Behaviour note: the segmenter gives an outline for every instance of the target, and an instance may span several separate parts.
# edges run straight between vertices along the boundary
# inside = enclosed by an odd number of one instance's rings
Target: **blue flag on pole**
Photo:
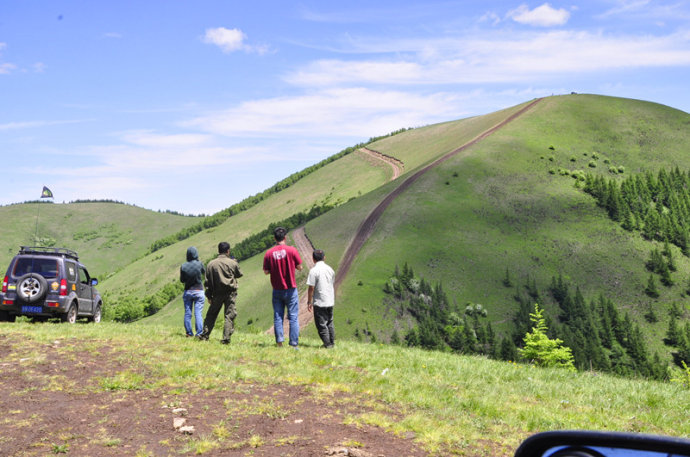
[[[53,194],[51,190],[45,186],[43,186],[42,195],[41,193],[41,198],[53,198]]]

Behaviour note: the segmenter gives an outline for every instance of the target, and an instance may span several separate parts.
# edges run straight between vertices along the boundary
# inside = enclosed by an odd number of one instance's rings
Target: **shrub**
[[[577,160],[575,156],[571,156],[570,161],[572,162],[576,162],[576,160]]]
[[[597,164],[596,161],[593,160],[589,162],[588,165],[591,168],[596,168]]]
[[[623,174],[625,171],[625,167],[623,166],[618,166],[618,172],[619,174]]]

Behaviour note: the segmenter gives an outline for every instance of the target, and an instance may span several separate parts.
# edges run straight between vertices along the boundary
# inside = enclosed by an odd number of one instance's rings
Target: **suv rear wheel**
[[[73,302],[68,309],[67,313],[65,313],[62,317],[63,322],[67,322],[68,323],[73,324],[76,322],[77,318],[77,305]]]
[[[101,316],[102,314],[101,309],[101,305],[100,302],[97,306],[95,311],[92,317],[89,318],[89,321],[95,323],[99,323],[101,320]]]
[[[47,283],[45,279],[42,275],[31,273],[29,273],[20,277],[17,282],[17,293],[21,299],[29,303],[33,303],[39,300],[45,296],[47,291]]]

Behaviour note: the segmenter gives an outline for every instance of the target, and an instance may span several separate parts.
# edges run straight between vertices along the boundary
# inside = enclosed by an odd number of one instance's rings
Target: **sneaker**
[[[227,345],[230,344],[230,340],[221,340],[221,344]]]
[[[283,343],[281,342],[277,342],[276,345],[278,347],[283,347]]]

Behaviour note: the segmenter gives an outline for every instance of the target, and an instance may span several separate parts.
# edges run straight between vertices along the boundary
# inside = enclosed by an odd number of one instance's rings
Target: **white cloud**
[[[528,25],[546,27],[564,25],[569,20],[570,14],[566,9],[555,9],[549,5],[549,2],[544,4],[530,11],[528,6],[523,4],[516,9],[509,12],[508,16],[517,22]]]
[[[207,135],[197,134],[171,134],[165,135],[143,130],[129,131],[123,134],[123,139],[128,143],[140,146],[160,148],[179,148],[198,147],[210,142],[211,138]]]
[[[184,125],[192,126],[207,132],[228,136],[260,137],[281,136],[298,137],[304,135],[313,138],[329,136],[340,137],[357,137],[378,135],[400,128],[440,121],[458,113],[453,100],[456,95],[440,93],[429,95],[423,95],[394,91],[379,91],[363,88],[328,89],[307,95],[257,100],[245,102],[234,108],[191,120]]]
[[[67,124],[74,124],[88,122],[91,120],[67,120],[65,121],[37,121],[15,122],[0,124],[0,131],[19,130],[19,129],[38,128],[48,126],[60,125]]]
[[[255,52],[262,55],[268,51],[268,47],[260,45],[249,45],[245,43],[247,36],[240,29],[229,29],[222,27],[207,29],[203,38],[203,41],[208,44],[212,44],[219,47],[225,53],[231,53],[236,51]]]
[[[592,73],[625,68],[684,67],[690,65],[690,33],[680,33],[663,36],[609,36],[599,33],[564,31],[501,34],[497,33],[481,37],[434,40],[400,41],[397,48],[411,57],[404,60],[369,60],[351,61],[334,59],[315,61],[283,77],[288,83],[305,87],[331,87],[339,85],[415,85],[538,82],[560,76]],[[395,48],[395,42],[369,44],[372,50]]]

